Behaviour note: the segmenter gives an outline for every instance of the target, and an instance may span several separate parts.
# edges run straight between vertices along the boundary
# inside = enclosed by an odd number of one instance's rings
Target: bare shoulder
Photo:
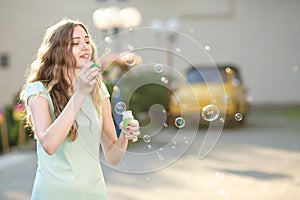
[[[44,112],[46,108],[48,111],[49,109],[49,104],[48,100],[44,97],[37,94],[35,95],[31,95],[28,99],[28,105],[31,111],[36,110],[36,111],[40,110]]]

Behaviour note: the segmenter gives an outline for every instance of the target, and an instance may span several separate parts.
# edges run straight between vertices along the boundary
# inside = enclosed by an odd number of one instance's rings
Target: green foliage
[[[4,107],[4,113],[6,121],[7,130],[8,134],[8,138],[9,146],[12,147],[18,145],[18,140],[20,128],[20,126],[24,126],[20,121],[16,121],[13,117],[14,107],[16,104],[20,103],[19,94],[18,92],[17,95],[13,98],[12,103]],[[27,128],[25,129],[26,135],[26,140],[28,140],[30,138],[31,130]],[[1,153],[3,149],[2,144],[2,139],[0,136],[0,151]],[[1,129],[0,130],[0,134],[2,134]]]
[[[169,100],[168,93],[168,89],[165,87],[161,85],[155,84],[148,84],[142,86],[135,91],[132,95],[130,99],[130,107],[133,111],[134,113],[147,112],[149,111],[150,107],[154,105],[155,104],[159,104],[165,108],[166,109],[167,109]]]
[[[12,118],[13,109],[13,105],[9,105],[4,108],[4,114],[6,118],[6,122],[8,134],[9,146],[13,146],[17,144],[18,139],[19,123],[19,122],[14,121],[13,116]],[[0,142],[0,151],[1,153],[3,149],[2,144],[2,139]],[[0,130],[0,134],[2,134],[1,129]]]
[[[149,116],[142,120],[138,118],[139,114],[144,114],[148,115],[149,110],[152,105],[158,104],[162,106],[167,110],[168,109],[169,97],[170,92],[167,84],[161,81],[161,77],[167,77],[166,74],[160,73],[162,74],[155,73],[151,70],[144,70],[136,68],[133,73],[128,73],[122,76],[122,77],[117,84],[121,92],[121,99],[116,99],[112,98],[112,110],[115,104],[119,101],[123,101],[127,105],[127,109],[132,110],[134,114],[140,121],[141,125],[147,124],[150,121]],[[113,90],[114,84],[110,83],[105,83],[111,95]]]

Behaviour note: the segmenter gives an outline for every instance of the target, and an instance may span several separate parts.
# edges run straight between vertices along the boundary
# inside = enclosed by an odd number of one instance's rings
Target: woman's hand
[[[88,62],[83,66],[78,75],[77,81],[76,84],[76,91],[77,91],[86,96],[90,93],[97,82],[97,78],[99,77],[100,69],[99,67],[94,67],[96,63],[92,62]]]
[[[140,135],[139,126],[139,122],[137,120],[133,119],[133,120],[129,122],[126,128],[123,127],[123,121],[120,123],[119,128],[121,129],[121,133],[125,135],[125,138],[132,142],[134,142],[138,141],[138,136]]]

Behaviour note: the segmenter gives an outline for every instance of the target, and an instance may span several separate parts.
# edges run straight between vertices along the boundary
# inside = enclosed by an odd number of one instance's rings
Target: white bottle
[[[134,119],[133,114],[132,116],[132,111],[130,110],[128,111],[123,111],[122,113],[123,117],[122,121],[123,119],[123,128],[126,129],[128,125],[128,123]],[[131,140],[129,141],[134,141],[134,142],[138,140],[137,136],[134,136],[126,135],[126,139]]]
[[[129,122],[133,120],[134,118],[132,114],[132,111],[130,110],[126,111],[123,111],[122,113],[123,117],[122,121],[123,119],[123,127],[126,128],[127,128]]]

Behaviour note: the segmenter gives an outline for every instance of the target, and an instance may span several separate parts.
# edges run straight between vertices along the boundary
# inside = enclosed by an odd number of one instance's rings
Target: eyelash
[[[79,45],[79,43],[72,43],[73,46]],[[90,44],[90,42],[88,41],[84,42],[87,44]]]

